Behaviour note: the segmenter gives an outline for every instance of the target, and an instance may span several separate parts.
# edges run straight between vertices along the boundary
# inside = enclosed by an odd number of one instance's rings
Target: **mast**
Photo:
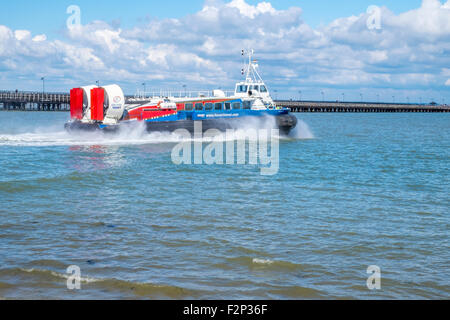
[[[253,60],[254,50],[250,49],[246,51],[242,49],[242,53],[243,57],[246,53],[248,57],[248,64],[245,71],[243,74],[245,73],[246,77],[246,82],[251,83],[263,83],[263,81],[260,75],[257,70],[258,66],[259,68],[258,62],[257,60]]]

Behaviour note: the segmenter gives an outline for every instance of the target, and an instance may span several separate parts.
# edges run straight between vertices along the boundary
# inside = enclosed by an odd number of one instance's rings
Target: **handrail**
[[[233,96],[236,92],[229,90],[214,89],[214,90],[195,90],[189,91],[181,90],[170,90],[148,91],[138,91],[135,95],[129,98],[140,99],[154,99],[166,97],[173,98],[185,98],[208,97],[213,97],[213,91],[216,90],[221,90],[225,95],[227,97]]]
[[[34,92],[4,91],[0,91],[0,100],[6,101],[27,102],[47,102],[54,103],[59,102],[66,103],[70,101],[70,95],[65,93],[54,93],[48,92],[50,93]]]

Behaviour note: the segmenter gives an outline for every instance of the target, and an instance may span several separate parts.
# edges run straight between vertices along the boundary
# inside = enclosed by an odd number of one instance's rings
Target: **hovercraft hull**
[[[282,115],[271,117],[242,117],[234,119],[219,119],[199,120],[157,121],[159,122],[148,121],[144,121],[148,132],[172,132],[179,129],[184,129],[192,133],[195,131],[195,122],[201,122],[202,133],[203,132],[214,129],[224,132],[230,129],[237,129],[245,127],[249,121],[269,121],[270,124],[270,118],[273,118],[275,122],[275,128],[279,129],[281,134],[287,135],[297,124],[297,118],[291,114],[282,114]],[[117,125],[107,126],[97,123],[84,123],[80,121],[73,121],[66,124],[65,127],[67,131],[94,131],[115,132],[124,127],[135,125],[137,121],[125,121],[118,124]]]

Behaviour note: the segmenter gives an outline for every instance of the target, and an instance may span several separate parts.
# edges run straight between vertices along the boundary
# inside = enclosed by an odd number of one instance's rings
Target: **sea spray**
[[[159,132],[147,133],[144,122],[136,122],[131,125],[123,126],[116,132],[104,132],[99,130],[95,131],[79,131],[69,132],[54,126],[47,128],[44,127],[32,128],[27,132],[15,133],[8,133],[0,134],[0,145],[19,146],[35,146],[39,147],[52,146],[89,146],[98,145],[111,146],[152,144],[167,143],[176,143],[180,141],[180,137],[175,134],[167,132]]]
[[[19,128],[15,127],[3,128],[0,134],[0,145],[19,146],[35,146],[39,147],[54,146],[85,146],[102,145],[107,146],[120,145],[138,145],[168,143],[178,143],[182,141],[186,138],[175,133],[165,132],[147,132],[145,122],[136,121],[136,122],[121,126],[117,132],[90,131],[90,132],[77,131],[73,132],[68,132],[62,128],[61,122],[52,121],[44,124],[40,121]],[[264,117],[260,118],[249,118],[238,121],[234,127],[235,131],[231,136],[224,133],[219,133],[214,137],[215,141],[238,141],[250,138],[246,135],[246,130],[254,129],[256,130],[267,129],[269,132],[276,127],[276,120],[272,117]],[[302,121],[299,121],[297,128],[287,137],[291,139],[313,139],[314,137],[307,124]],[[192,136],[189,141],[197,141],[203,143],[207,143],[211,141],[211,137],[201,137],[199,140]],[[285,137],[281,136],[279,138],[283,139]]]
[[[224,140],[223,135],[218,129],[210,129],[203,133],[202,126],[202,122],[198,121],[194,123],[194,129],[193,140],[191,132],[185,129],[179,129],[173,132],[185,138],[172,149],[171,158],[173,163],[177,165],[225,165],[243,165],[247,164],[260,166],[261,175],[274,175],[278,173],[279,167],[279,129],[273,129],[269,130],[265,129],[227,129]],[[209,138],[209,143],[205,147],[204,144]],[[237,135],[240,138],[234,140]],[[268,153],[270,145],[270,155]]]
[[[313,133],[305,122],[301,120],[298,120],[297,127],[292,130],[288,136],[289,138],[301,140],[315,139],[315,137]]]

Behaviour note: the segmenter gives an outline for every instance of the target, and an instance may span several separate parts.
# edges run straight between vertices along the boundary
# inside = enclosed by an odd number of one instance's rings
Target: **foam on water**
[[[295,139],[304,140],[314,139],[315,137],[313,133],[309,127],[308,124],[301,120],[298,120],[297,126],[291,132],[288,137],[291,138]]]
[[[65,279],[69,279],[70,275],[68,274],[64,274],[53,271],[41,269],[32,268],[28,269],[19,268],[20,271],[31,274],[45,274],[50,275],[57,278]],[[103,279],[94,278],[90,277],[81,277],[81,275],[79,279],[81,283],[93,283],[97,282],[104,281]]]
[[[14,289],[8,292],[10,294],[20,296],[24,294],[30,294],[27,290],[34,285],[38,287],[42,286],[46,288],[46,296],[50,299],[56,299],[60,298],[59,289],[64,288],[65,292],[71,292],[71,299],[85,297],[85,290],[99,290],[105,293],[106,297],[117,298],[113,293],[119,293],[119,297],[137,298],[141,297],[150,298],[165,298],[180,299],[197,297],[203,292],[175,286],[161,284],[149,282],[140,282],[110,278],[97,278],[82,276],[79,279],[83,290],[74,291],[65,290],[67,285],[67,280],[71,279],[71,275],[58,272],[46,269],[32,268],[27,269],[23,268],[14,268],[10,269],[0,269],[0,293],[5,290]],[[17,277],[21,278],[28,285],[17,288],[9,284],[10,280]],[[205,292],[206,295],[211,293]]]
[[[28,126],[17,132],[16,128],[12,133],[8,132],[0,133],[0,146],[33,146],[37,147],[56,146],[81,146],[104,145],[108,146],[113,145],[136,145],[166,143],[178,143],[182,141],[186,141],[186,136],[175,133],[165,132],[154,132],[150,133],[146,131],[145,123],[141,122],[137,122],[131,126],[127,126],[121,127],[119,131],[114,133],[107,133],[99,131],[89,132],[68,132],[62,128],[62,123],[54,124],[47,126],[32,127]],[[270,130],[276,128],[276,124],[274,118],[263,118],[261,119],[247,119],[238,124],[234,133],[230,135],[222,133],[214,137],[214,141],[219,142],[233,140],[255,139],[248,134],[250,129],[256,130],[267,129],[267,137],[257,135],[256,138],[270,138]],[[310,139],[314,138],[307,124],[300,120],[295,130],[287,137],[280,136],[274,137],[281,139]],[[200,140],[206,142],[211,141],[211,137],[204,137],[200,139],[195,139],[192,137],[187,141],[195,141]]]
[[[269,264],[269,265],[274,263],[274,261],[267,259],[254,258],[252,261],[253,263],[258,264]]]
[[[141,144],[164,143],[177,142],[182,139],[179,135],[171,133],[163,132],[148,133],[145,128],[145,124],[139,122],[132,126],[124,127],[115,133],[107,133],[99,131],[89,132],[68,132],[63,129],[56,130],[53,127],[47,128],[40,127],[30,132],[14,134],[0,134],[0,145],[19,146],[68,146],[79,145],[83,146],[100,145],[134,145]]]

